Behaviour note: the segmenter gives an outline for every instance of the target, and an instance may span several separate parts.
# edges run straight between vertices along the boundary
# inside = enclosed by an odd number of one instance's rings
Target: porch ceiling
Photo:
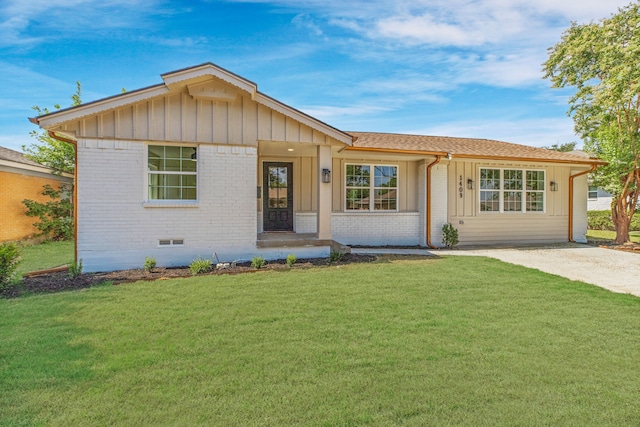
[[[266,141],[259,141],[258,146],[258,155],[264,157],[316,157],[318,145],[310,143],[292,142]],[[334,156],[341,147],[336,146],[332,149]]]

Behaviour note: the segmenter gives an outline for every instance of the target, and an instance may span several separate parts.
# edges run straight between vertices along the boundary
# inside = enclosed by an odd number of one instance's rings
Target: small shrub
[[[68,271],[69,277],[74,278],[74,279],[78,277],[82,274],[83,267],[83,263],[81,258],[78,262],[74,262],[69,266]]]
[[[587,211],[588,229],[593,230],[602,230],[615,231],[615,227],[611,218],[611,210],[602,210],[598,211]],[[635,213],[630,223],[630,231],[640,231],[640,213]]]
[[[329,255],[328,260],[329,263],[333,263],[342,261],[344,257],[345,254],[343,252],[335,250],[332,250]]]
[[[198,258],[192,261],[189,267],[191,274],[195,276],[195,275],[209,271],[212,268],[213,260]]]
[[[456,246],[459,242],[458,237],[458,230],[454,228],[451,223],[447,223],[442,227],[442,231],[443,235],[442,242],[447,248],[452,248]]]
[[[286,263],[288,267],[292,267],[296,262],[297,260],[297,256],[296,258],[295,254],[289,254],[286,259]]]
[[[20,261],[20,252],[16,244],[10,243],[0,244],[0,291],[11,284],[13,276],[17,268]]]
[[[53,240],[71,240],[74,236],[74,225],[72,195],[73,190],[71,185],[61,184],[58,190],[54,189],[50,184],[44,184],[42,194],[49,197],[52,200],[44,203],[26,199],[23,202],[27,209],[26,215],[30,217],[37,217],[40,221],[34,224],[41,232],[41,235]]]
[[[607,210],[603,210],[599,211],[587,211],[588,229],[595,230],[604,230],[615,231],[614,225],[611,219],[611,211]]]
[[[265,266],[266,262],[264,258],[260,256],[254,256],[251,262],[251,266],[254,268],[259,269]]]
[[[150,272],[155,268],[157,264],[155,258],[153,257],[145,257],[144,266],[144,270],[148,272]]]

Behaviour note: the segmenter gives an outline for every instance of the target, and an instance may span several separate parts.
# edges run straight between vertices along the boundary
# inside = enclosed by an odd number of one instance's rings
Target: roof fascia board
[[[49,174],[53,176],[57,175],[53,174],[51,169],[44,166],[38,166],[30,165],[18,162],[11,161],[5,160],[0,159],[0,166],[3,166],[15,169],[19,169]],[[68,173],[62,173],[61,175],[66,178],[73,178],[73,175]]]
[[[488,160],[505,161],[520,161],[544,163],[556,163],[582,165],[606,165],[607,163],[600,160],[592,159],[575,160],[561,159],[551,159],[524,157],[496,156],[461,154],[451,154],[452,159]],[[392,149],[361,147],[347,147],[347,151],[361,151],[404,154],[414,154],[434,156],[435,155],[446,156],[450,153],[444,152],[412,150]]]
[[[101,113],[105,111],[141,101],[168,93],[170,89],[163,85],[157,85],[151,87],[122,94],[70,108],[71,109],[62,110],[35,118],[36,123],[44,128],[54,126],[60,123],[74,120],[89,115]]]

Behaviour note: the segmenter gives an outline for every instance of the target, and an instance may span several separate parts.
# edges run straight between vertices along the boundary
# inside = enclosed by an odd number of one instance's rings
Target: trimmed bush
[[[587,211],[588,223],[588,229],[595,230],[602,230],[615,231],[615,227],[611,219],[611,210],[604,210],[600,211]],[[640,231],[640,214],[636,213],[631,221],[630,227],[630,231]]]

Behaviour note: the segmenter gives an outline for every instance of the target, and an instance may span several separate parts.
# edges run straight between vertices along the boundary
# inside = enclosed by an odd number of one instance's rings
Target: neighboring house
[[[52,170],[26,158],[22,153],[0,146],[0,241],[16,241],[32,237],[40,231],[32,225],[39,219],[26,216],[26,208],[22,201],[28,199],[45,203],[51,200],[48,196],[42,195],[43,187],[46,183],[57,189],[64,183],[72,183],[73,179],[71,175],[60,176],[52,174]]]
[[[584,157],[492,140],[342,131],[259,92],[256,84],[211,63],[162,74],[163,83],[31,119],[50,133],[77,146],[77,257],[83,260],[85,271],[94,271],[141,267],[146,256],[154,256],[160,265],[185,265],[199,256],[211,258],[215,252],[222,261],[248,260],[257,255],[281,259],[294,252],[298,257],[326,256],[335,245],[402,245],[441,246],[442,226],[450,221],[458,230],[460,245],[585,241],[587,181],[586,174],[602,162]]]
[[[612,195],[604,190],[594,185],[588,185],[588,189],[587,208],[588,211],[597,210],[611,210],[611,206],[613,199]]]

